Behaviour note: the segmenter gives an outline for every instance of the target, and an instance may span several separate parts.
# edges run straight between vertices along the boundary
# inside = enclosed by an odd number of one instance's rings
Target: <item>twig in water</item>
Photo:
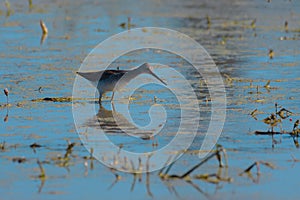
[[[150,170],[149,172],[150,168],[150,159],[153,154],[148,154],[148,156],[146,164],[146,187],[148,196],[153,197],[153,195],[150,189]]]
[[[198,185],[195,184],[191,181],[187,181],[187,183],[191,185],[193,187],[199,192],[205,196],[205,197],[209,199],[209,195],[202,190],[201,189]]]
[[[185,178],[195,170],[205,163],[212,158],[218,154],[219,154],[220,149],[218,148],[217,147],[217,151],[213,153],[203,160],[198,164],[193,167],[185,173],[183,175],[179,176],[180,179]],[[219,165],[220,167],[220,164]]]
[[[45,23],[41,20],[40,21],[40,26],[42,30],[42,35],[40,40],[40,44],[42,45],[47,37],[48,35],[48,29]]]
[[[181,154],[180,152],[174,157],[174,161],[172,162],[171,163],[166,170],[164,174],[160,175],[161,178],[168,178],[169,177],[168,173],[172,167],[175,163],[175,162]]]
[[[249,114],[256,120],[257,120],[256,114],[258,110],[259,109],[256,109],[254,110]]]
[[[6,15],[8,17],[13,13],[13,9],[12,11],[10,3],[8,0],[5,0],[5,6],[7,10]]]
[[[250,179],[252,179],[253,182],[258,182],[260,174],[260,164],[264,165],[272,169],[275,169],[275,167],[272,163],[263,161],[256,161],[252,164],[242,172],[238,175],[241,176],[245,174],[247,174]],[[257,179],[253,178],[252,174],[251,173],[251,169],[256,166],[257,170]]]
[[[272,59],[274,58],[274,53],[273,49],[269,49],[269,58]]]
[[[0,143],[0,149],[1,151],[5,151],[6,147],[5,146],[6,142],[4,140],[1,145]]]
[[[109,191],[119,180],[121,180],[122,177],[118,174],[114,172],[114,169],[110,168],[111,172],[115,175],[115,180],[108,188]]]
[[[28,0],[29,9],[32,9],[33,5],[32,0]]]
[[[294,162],[300,162],[300,160],[295,157],[296,156],[291,155],[293,163]]]
[[[163,171],[168,165],[169,164],[172,157],[173,156],[169,156],[169,157],[165,164],[163,168],[162,167],[158,174],[161,178],[164,174],[163,173]]]
[[[137,177],[137,174],[135,173],[133,173],[133,178],[134,178],[132,183],[130,191],[132,192],[134,189]]]
[[[41,162],[38,160],[37,161],[38,166],[39,164],[40,174],[38,177],[41,179],[46,179],[46,174]]]
[[[7,106],[9,103],[9,92],[7,88],[5,88],[4,91],[4,93],[7,99]]]
[[[42,34],[45,35],[49,34],[48,33],[48,29],[45,23],[41,20],[40,21],[40,25],[42,30]]]

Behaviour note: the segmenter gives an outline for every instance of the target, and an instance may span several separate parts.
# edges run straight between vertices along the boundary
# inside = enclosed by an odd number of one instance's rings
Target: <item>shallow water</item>
[[[251,199],[256,198],[297,199],[299,163],[292,161],[292,155],[299,160],[300,154],[291,137],[286,135],[274,137],[279,143],[272,148],[272,136],[257,136],[252,133],[257,130],[266,131],[269,127],[260,121],[273,112],[275,102],[293,112],[292,121],[284,120],[282,127],[287,131],[291,130],[295,121],[299,116],[299,95],[300,59],[299,52],[300,26],[299,19],[300,1],[294,1],[226,1],[170,1],[143,1],[139,2],[123,1],[55,1],[50,3],[46,1],[33,2],[33,7],[29,8],[26,2],[10,1],[12,11],[8,17],[4,4],[0,5],[1,20],[0,55],[1,59],[0,74],[0,87],[10,89],[9,99],[12,106],[8,108],[8,121],[1,121],[0,143],[5,142],[5,149],[0,153],[1,171],[0,192],[3,199],[12,199],[31,197],[37,199],[105,198],[109,199],[122,198],[138,199],[145,198],[174,198]],[[83,60],[94,46],[108,37],[125,30],[118,25],[126,21],[129,15],[136,27],[153,26],[170,28],[184,33],[195,39],[206,48],[215,61],[224,78],[227,97],[227,117],[223,131],[218,143],[227,149],[229,162],[228,175],[234,179],[232,183],[222,182],[217,185],[197,180],[192,181],[203,191],[201,192],[183,180],[162,181],[154,171],[148,176],[150,191],[146,186],[147,178],[144,174],[134,185],[134,175],[117,172],[122,178],[113,185],[116,179],[114,172],[97,161],[85,160],[83,156],[89,156],[89,152],[82,146],[74,125],[71,102],[32,101],[30,100],[48,97],[71,97],[75,74]],[[158,146],[152,146],[153,141],[132,139],[114,129],[114,124],[103,123],[113,132],[108,136],[118,144],[123,144],[125,149],[141,152],[161,148],[171,140],[176,129],[180,117],[176,99],[167,91],[157,86],[150,85],[135,92],[130,108],[135,122],[141,125],[149,123],[148,107],[153,104],[153,95],[157,96],[159,104],[165,105],[170,115],[163,134],[158,139]],[[197,82],[199,75],[189,71],[185,75],[194,85],[199,94],[203,117],[200,124],[199,133],[190,149],[195,150],[199,149],[207,126],[210,104],[205,102],[206,90],[201,89]],[[246,176],[237,175],[255,161],[260,160],[271,162],[277,167],[273,170],[261,165],[260,181],[256,184]],[[197,154],[187,153],[174,164],[171,173],[181,174],[200,161]],[[146,56],[143,52],[119,58],[114,64],[124,68],[130,60],[130,66],[136,66]],[[161,52],[159,57],[152,56],[156,62],[179,66],[180,59]],[[215,160],[211,160],[193,174],[217,173],[218,165]],[[40,18],[48,25],[49,35],[41,45]],[[65,156],[68,141],[76,143],[67,163],[56,158]],[[37,158],[44,163],[47,179],[43,182],[38,176],[40,171],[36,162]],[[107,96],[103,105],[105,110],[99,116],[103,119],[111,114],[112,109]],[[259,110],[256,121],[248,114],[256,108]],[[25,157],[26,161],[20,164],[11,160],[16,157]],[[0,107],[0,115],[5,118],[7,111],[6,107]],[[268,57],[269,48],[275,51],[274,60]],[[34,143],[42,145],[34,150],[28,146]],[[289,31],[285,33],[284,26],[286,20],[289,24]],[[1,95],[0,104],[5,105],[6,97]],[[263,87],[269,79],[271,90]],[[207,16],[210,17],[211,24],[207,25]],[[256,18],[255,27],[250,24]],[[96,119],[91,115],[91,124]],[[234,79],[229,81],[225,74]],[[95,105],[92,100],[86,104]],[[170,189],[172,184],[176,191]],[[255,86],[259,86],[258,93]]]

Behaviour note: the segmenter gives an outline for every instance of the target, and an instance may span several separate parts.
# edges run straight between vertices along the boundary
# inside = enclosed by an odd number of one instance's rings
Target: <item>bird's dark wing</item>
[[[122,76],[127,72],[129,72],[126,70],[103,70],[105,71],[88,72],[77,72],[77,74],[88,80],[92,82],[99,82],[99,80],[105,80],[109,78],[113,75],[117,75]]]
[[[105,80],[110,78],[112,76],[120,77],[120,78],[127,72],[129,71],[126,70],[107,70],[103,71],[101,78],[101,80]]]

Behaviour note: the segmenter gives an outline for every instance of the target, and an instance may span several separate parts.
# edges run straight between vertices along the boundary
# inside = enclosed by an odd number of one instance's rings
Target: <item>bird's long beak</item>
[[[150,74],[160,81],[162,83],[165,85],[167,85],[167,83],[166,83],[161,79],[153,72],[150,70],[149,69],[149,74]]]

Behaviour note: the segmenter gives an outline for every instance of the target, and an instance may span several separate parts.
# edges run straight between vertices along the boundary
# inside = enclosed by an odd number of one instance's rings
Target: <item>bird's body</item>
[[[276,118],[275,114],[271,114],[270,116],[264,119],[263,118],[263,122],[269,125],[271,125],[276,119]]]
[[[103,94],[107,92],[112,91],[113,92],[111,100],[112,101],[114,96],[114,92],[123,87],[129,82],[137,76],[141,74],[149,74],[153,76],[161,82],[166,85],[166,83],[160,79],[157,75],[152,72],[152,68],[148,63],[144,63],[144,64],[134,69],[130,70],[107,70],[92,72],[77,72],[77,74],[88,80],[98,89],[99,95],[99,103],[101,103],[101,99]]]
[[[263,122],[269,125],[270,125],[270,126],[272,130],[273,133],[274,126],[275,127],[282,122],[281,119],[277,119],[275,114],[273,112],[270,116],[264,119],[263,118]]]

